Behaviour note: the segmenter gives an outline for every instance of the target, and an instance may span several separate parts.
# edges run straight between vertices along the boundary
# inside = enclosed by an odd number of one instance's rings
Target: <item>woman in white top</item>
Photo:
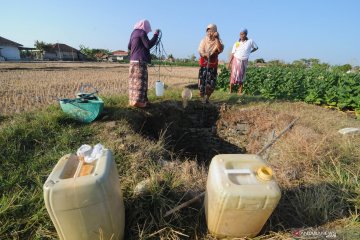
[[[247,29],[242,29],[240,33],[240,39],[233,45],[232,52],[228,66],[229,69],[231,63],[230,87],[230,92],[231,94],[233,85],[239,85],[238,94],[242,96],[242,88],[245,77],[248,60],[250,54],[258,49],[258,47],[255,42],[251,39],[246,38],[248,33]]]

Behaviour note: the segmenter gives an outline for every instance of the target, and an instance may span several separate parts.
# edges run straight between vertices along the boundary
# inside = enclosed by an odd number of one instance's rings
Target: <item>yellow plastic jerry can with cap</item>
[[[205,211],[207,224],[209,232],[217,237],[228,237],[232,238],[249,237],[253,237],[258,234],[277,205],[281,197],[281,192],[277,184],[272,175],[272,171],[258,155],[248,154],[221,154],[214,157],[211,162],[207,180],[205,199]]]
[[[90,164],[87,164],[74,154],[69,154],[62,157],[58,162],[47,179],[43,187],[45,204],[51,219],[56,229],[60,239],[65,240],[119,239],[123,239],[125,220],[125,213],[123,199],[117,169],[111,151],[107,149],[103,149],[100,157]]]

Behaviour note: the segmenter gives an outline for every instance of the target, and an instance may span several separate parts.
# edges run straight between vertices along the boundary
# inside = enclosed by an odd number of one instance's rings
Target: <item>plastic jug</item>
[[[211,162],[208,175],[205,198],[205,211],[207,224],[209,232],[217,237],[230,237],[234,238],[249,237],[253,237],[258,234],[277,205],[281,196],[281,192],[277,184],[272,177],[272,171],[258,155],[246,154],[222,154],[214,157]]]
[[[188,102],[192,97],[192,91],[188,88],[184,88],[181,95],[182,97],[183,103],[183,107],[186,108],[188,104]]]
[[[74,240],[87,239],[123,239],[124,228],[125,224],[125,213],[122,193],[120,187],[118,172],[110,150],[104,148],[101,157],[90,164],[82,163],[75,154],[69,154],[62,157],[58,162],[54,168],[43,186],[45,205],[52,221],[56,229],[60,239]]]
[[[156,95],[157,96],[163,96],[164,94],[164,83],[159,80],[157,80],[155,85]]]
[[[184,88],[181,95],[183,100],[187,100],[185,101],[191,100],[192,96],[192,91],[188,88]]]

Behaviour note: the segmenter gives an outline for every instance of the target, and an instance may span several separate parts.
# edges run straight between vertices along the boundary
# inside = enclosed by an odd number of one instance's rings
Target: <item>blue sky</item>
[[[324,62],[336,65],[349,63],[353,65],[360,65],[360,1],[354,0],[249,0],[225,1],[166,0],[152,1],[138,0],[134,1],[108,0],[64,0],[60,1],[50,0],[7,1],[3,0],[0,4],[1,11],[0,18],[0,36],[4,37],[29,47],[34,45],[35,39],[49,43],[61,42],[76,48],[81,44],[91,48],[103,48],[111,50],[126,50],[128,41],[134,25],[138,20],[145,19],[149,20],[153,29],[160,28],[163,33],[163,44],[167,53],[172,54],[177,58],[185,58],[194,54],[198,56],[197,49],[200,41],[205,35],[206,26],[210,23],[217,24],[220,36],[225,46],[225,50],[219,57],[223,60],[227,60],[232,46],[239,36],[240,27],[246,27],[249,32],[248,36],[258,44],[259,50],[251,55],[250,60],[261,58],[268,60],[279,59],[288,62],[303,58],[317,58]]]

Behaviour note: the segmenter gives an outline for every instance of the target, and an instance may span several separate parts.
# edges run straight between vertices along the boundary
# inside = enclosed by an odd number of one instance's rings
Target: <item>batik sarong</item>
[[[146,107],[148,100],[147,94],[148,88],[148,73],[147,66],[145,62],[130,62],[129,75],[129,105],[131,106],[142,107]]]
[[[216,86],[217,72],[217,68],[215,68],[209,67],[207,71],[207,67],[200,67],[199,71],[199,75],[198,77],[199,81],[198,82],[198,86],[200,91],[200,95],[202,98],[205,94],[206,95],[210,96],[214,90]]]

